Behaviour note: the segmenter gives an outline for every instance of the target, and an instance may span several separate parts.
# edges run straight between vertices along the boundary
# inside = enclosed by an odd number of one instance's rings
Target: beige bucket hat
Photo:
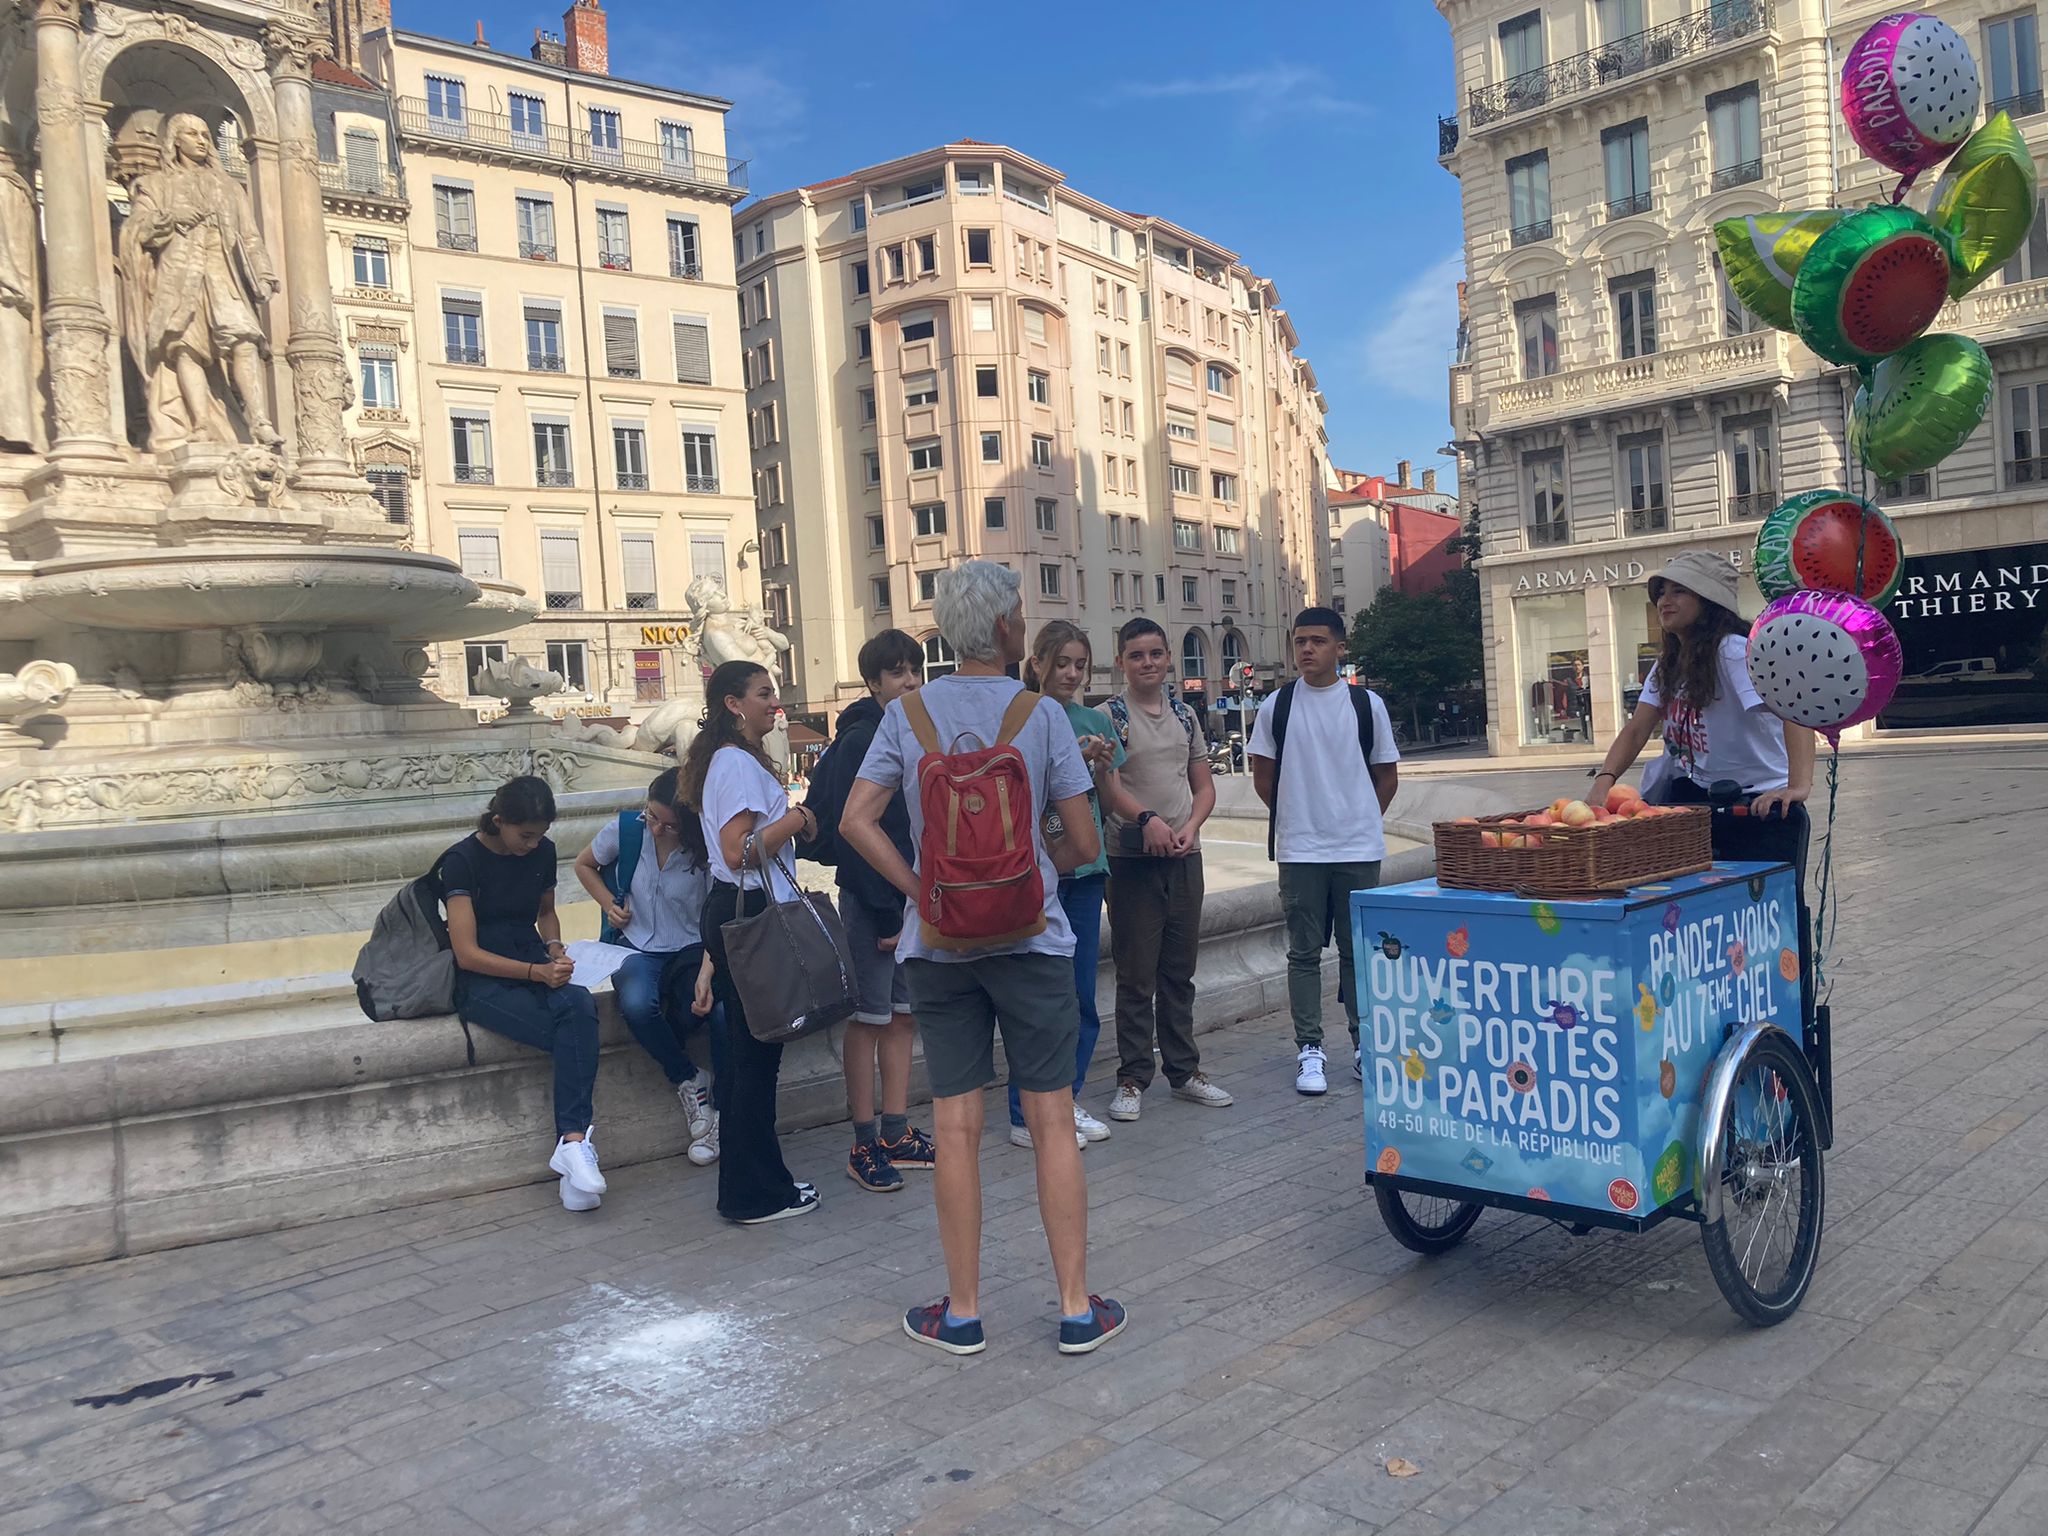
[[[1651,601],[1657,601],[1664,583],[1670,582],[1741,617],[1739,589],[1736,570],[1726,558],[1703,551],[1689,550],[1673,556],[1657,574],[1649,578],[1647,586]]]

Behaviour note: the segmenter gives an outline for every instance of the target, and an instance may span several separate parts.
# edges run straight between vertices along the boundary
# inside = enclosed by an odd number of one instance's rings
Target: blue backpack
[[[602,876],[615,901],[623,902],[628,899],[644,842],[645,825],[640,811],[620,812],[618,819],[619,851],[614,861],[602,867]],[[606,918],[601,928],[600,941],[608,944],[623,944],[623,933]]]

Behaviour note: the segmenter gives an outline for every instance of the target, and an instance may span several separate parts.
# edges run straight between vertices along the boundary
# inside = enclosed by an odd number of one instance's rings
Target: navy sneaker
[[[910,1309],[904,1317],[904,1331],[909,1337],[955,1355],[967,1355],[982,1352],[985,1348],[984,1329],[979,1318],[960,1323],[948,1323],[947,1318],[950,1297],[942,1297],[938,1302]]]
[[[902,1138],[896,1141],[884,1141],[879,1144],[892,1164],[900,1169],[933,1170],[936,1163],[935,1148],[927,1135],[915,1126],[910,1126]]]
[[[855,1146],[850,1153],[847,1168],[847,1175],[862,1188],[872,1192],[894,1192],[903,1188],[903,1180],[879,1141]]]
[[[1083,1354],[1091,1352],[1124,1330],[1128,1320],[1126,1309],[1118,1301],[1090,1295],[1090,1317],[1086,1321],[1078,1322],[1061,1319],[1058,1348],[1061,1354]]]

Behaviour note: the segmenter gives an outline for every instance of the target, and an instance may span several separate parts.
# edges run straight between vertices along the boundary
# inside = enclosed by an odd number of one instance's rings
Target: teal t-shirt
[[[1085,736],[1096,736],[1108,740],[1113,750],[1113,767],[1121,768],[1126,760],[1126,754],[1110,719],[1103,711],[1068,702],[1064,707],[1077,740]],[[1062,879],[1074,879],[1108,874],[1108,852],[1105,845],[1095,861],[1067,873]],[[1091,788],[1088,799],[1100,843],[1103,833],[1103,823],[1098,793]]]

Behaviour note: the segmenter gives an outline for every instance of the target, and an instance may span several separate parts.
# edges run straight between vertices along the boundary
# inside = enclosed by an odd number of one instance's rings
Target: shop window
[[[1520,705],[1525,745],[1591,741],[1590,672],[1585,596],[1577,592],[1527,598],[1514,603],[1522,683]]]

